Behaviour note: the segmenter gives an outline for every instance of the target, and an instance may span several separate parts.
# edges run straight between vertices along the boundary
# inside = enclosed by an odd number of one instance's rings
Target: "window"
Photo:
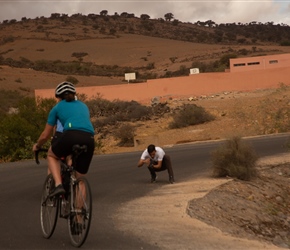
[[[261,63],[259,62],[250,62],[246,64],[249,66],[254,65],[259,65]]]
[[[245,66],[246,66],[245,63],[237,63],[239,64],[234,64],[234,67]]]
[[[269,64],[273,64],[278,63],[278,60],[271,60],[270,59]]]

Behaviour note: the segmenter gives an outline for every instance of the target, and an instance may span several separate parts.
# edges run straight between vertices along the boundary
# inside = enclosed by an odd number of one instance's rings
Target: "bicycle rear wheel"
[[[49,174],[46,178],[43,188],[42,193],[41,201],[40,218],[42,232],[43,236],[47,239],[51,237],[55,229],[57,221],[58,216],[59,204],[59,198],[55,197],[53,197],[49,198],[49,194],[52,189],[53,189],[55,185],[54,180],[51,174]]]
[[[84,243],[87,237],[89,232],[92,215],[92,201],[91,190],[88,182],[86,178],[82,177],[77,179],[74,185],[73,184],[73,189],[70,195],[73,197],[71,207],[70,215],[68,218],[68,223],[69,233],[72,245],[79,247]]]

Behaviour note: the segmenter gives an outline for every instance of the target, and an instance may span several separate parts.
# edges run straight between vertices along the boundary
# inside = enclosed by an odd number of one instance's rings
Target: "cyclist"
[[[63,126],[58,118],[57,122],[56,126],[55,126],[53,135],[51,140],[51,144],[57,143],[55,142],[62,136],[63,132]],[[67,157],[66,158],[62,157],[62,161],[64,158],[66,162],[70,167],[72,164],[72,160],[71,155]],[[64,95],[55,93],[55,97],[59,100],[58,101],[64,100]],[[72,83],[68,82],[66,83],[69,84],[73,87],[75,86]],[[77,100],[77,96],[75,94],[75,100]],[[48,175],[50,172],[51,171],[48,171]]]
[[[72,148],[74,144],[87,145],[87,151],[82,153],[77,159],[75,168],[77,178],[87,173],[94,153],[95,144],[94,139],[94,129],[90,120],[89,108],[82,102],[75,99],[76,90],[73,84],[69,82],[61,82],[56,88],[55,95],[60,97],[62,100],[53,107],[49,113],[46,125],[43,131],[39,137],[36,144],[33,145],[33,151],[36,151],[40,149],[44,143],[50,139],[54,129],[57,124],[57,120],[59,120],[63,127],[63,132],[58,139],[53,142],[49,148],[47,158],[49,170],[52,174],[55,181],[55,188],[50,195],[51,196],[59,195],[65,193],[64,186],[63,188],[60,172],[60,157],[66,157],[72,154]]]
[[[141,167],[145,164],[147,164],[148,169],[151,175],[151,183],[155,183],[157,178],[156,172],[167,170],[169,175],[169,181],[172,185],[175,181],[174,180],[174,176],[171,161],[169,155],[165,154],[164,150],[160,147],[155,147],[155,145],[151,144],[144,151],[142,154],[137,166]]]
[[[63,132],[63,126],[58,118],[56,126],[54,130],[53,136],[51,142],[52,144],[56,142],[58,138],[60,138]],[[64,95],[55,93],[55,97],[59,100],[58,101],[64,100]],[[69,84],[73,87],[75,86],[72,83],[68,82],[66,83]],[[75,94],[75,100],[77,100],[77,96]]]

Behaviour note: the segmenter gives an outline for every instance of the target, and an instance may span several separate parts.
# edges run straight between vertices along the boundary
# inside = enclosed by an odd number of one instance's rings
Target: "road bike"
[[[76,178],[75,172],[76,160],[79,155],[87,150],[87,146],[74,145],[72,151],[72,166],[68,165],[65,160],[61,160],[61,173],[62,181],[65,191],[66,191],[64,195],[54,196],[49,195],[55,189],[55,183],[52,174],[49,174],[46,178],[42,190],[40,217],[41,227],[44,238],[49,239],[53,234],[56,227],[58,217],[60,218],[67,219],[70,239],[73,246],[78,247],[83,245],[88,235],[90,227],[92,215],[92,200],[91,189],[88,180],[84,177]],[[35,154],[36,163],[39,164],[38,155],[40,151],[47,151],[47,149],[39,149]]]

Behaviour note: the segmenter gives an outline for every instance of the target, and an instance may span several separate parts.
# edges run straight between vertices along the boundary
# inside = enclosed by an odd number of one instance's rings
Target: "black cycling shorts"
[[[79,144],[80,145],[87,145],[87,152],[84,152],[78,156],[75,167],[76,171],[82,174],[86,174],[88,171],[94,152],[95,145],[94,136],[90,133],[81,131],[73,130],[68,130],[70,131],[66,131],[52,143],[51,147],[53,152],[56,156],[60,158],[63,157],[67,157],[67,156],[72,154],[72,149],[73,145]]]
[[[51,145],[55,145],[53,144],[57,143],[57,139],[58,141],[63,134],[62,132],[55,132],[55,133],[52,138],[51,141]]]

